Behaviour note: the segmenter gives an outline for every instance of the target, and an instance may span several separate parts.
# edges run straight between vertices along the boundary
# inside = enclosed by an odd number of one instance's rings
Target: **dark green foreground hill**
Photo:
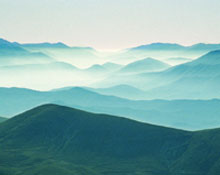
[[[88,175],[177,175],[181,174],[192,175],[219,175],[220,171],[220,129],[197,132],[190,132],[151,125],[138,122],[123,118],[100,114],[94,114],[66,107],[55,105],[43,105],[12,118],[0,124],[0,175]]]
[[[1,117],[0,118],[0,123],[7,120],[7,118]]]

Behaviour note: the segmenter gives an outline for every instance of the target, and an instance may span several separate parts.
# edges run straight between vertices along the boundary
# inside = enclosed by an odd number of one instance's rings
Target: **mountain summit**
[[[33,109],[19,115],[0,124],[0,173],[5,175],[14,174],[22,175],[35,174],[47,175],[58,174],[72,175],[77,174],[81,175],[88,174],[94,175],[109,174],[128,175],[135,174],[154,175],[161,174],[174,175],[178,174],[203,175],[218,175],[220,172],[218,167],[220,166],[219,161],[220,133],[220,129],[197,132],[190,132],[162,127],[142,123],[123,118],[100,114],[95,114],[62,106],[48,104]]]
[[[122,68],[121,68],[119,72],[122,73],[136,73],[149,72],[162,70],[166,69],[170,67],[171,66],[167,64],[155,59],[151,58],[144,58],[146,59],[139,60],[131,63],[127,65]]]

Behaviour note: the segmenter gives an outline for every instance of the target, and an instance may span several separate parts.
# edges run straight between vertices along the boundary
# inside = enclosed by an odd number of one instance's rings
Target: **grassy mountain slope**
[[[28,174],[33,170],[28,168],[35,162],[34,170],[45,174],[42,169],[46,168],[50,171],[54,172],[63,164],[73,164],[74,171],[79,174],[84,174],[79,171],[83,170],[85,174],[90,172],[86,170],[88,169],[99,174],[111,174],[117,173],[122,174],[143,173],[149,171],[153,174],[167,172],[167,164],[171,162],[182,154],[186,148],[185,144],[192,135],[188,132],[149,125],[136,122],[123,118],[93,114],[65,107],[53,105],[45,105],[19,115],[0,125],[1,164],[6,169],[12,166],[10,170],[14,173],[23,174]],[[47,162],[48,156],[50,161],[50,167],[39,162]],[[62,169],[73,174],[72,170],[67,166]],[[20,164],[9,165],[19,159],[24,160],[18,163]],[[18,155],[13,158],[9,157],[12,152]],[[136,167],[140,163],[139,167]]]
[[[219,167],[220,163],[219,158],[220,153],[219,149],[220,143],[219,144],[220,129],[198,131],[200,132],[189,132],[146,124],[137,122],[123,118],[100,114],[95,114],[61,106],[53,105],[43,105],[19,115],[1,124],[0,125],[0,173],[4,175],[15,174],[21,175],[36,174],[46,175],[59,174],[72,175],[77,174],[81,175],[88,174],[96,175],[107,174],[129,175],[133,174],[142,175],[156,175],[160,174],[173,175],[179,174],[200,175],[218,175],[220,172]]]

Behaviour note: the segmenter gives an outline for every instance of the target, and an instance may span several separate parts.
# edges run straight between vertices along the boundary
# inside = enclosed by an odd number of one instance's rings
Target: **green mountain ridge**
[[[20,175],[36,174],[47,175],[57,174],[72,175],[76,174],[81,175],[87,174],[96,175],[107,174],[116,175],[130,175],[134,174],[141,175],[156,175],[160,174],[173,175],[179,174],[200,175],[219,175],[220,156],[219,146],[220,130],[218,129],[195,132],[190,132],[151,125],[133,121],[128,119],[101,114],[90,113],[62,106],[48,104],[33,109],[12,118],[5,122],[0,124],[0,174],[5,175],[9,175],[13,174]]]

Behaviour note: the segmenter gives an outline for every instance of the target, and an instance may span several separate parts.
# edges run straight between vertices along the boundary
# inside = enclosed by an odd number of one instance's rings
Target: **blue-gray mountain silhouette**
[[[125,66],[118,71],[121,73],[136,73],[149,72],[160,71],[166,69],[170,67],[171,66],[167,64],[160,61],[156,60],[152,58],[144,58],[146,59],[139,60],[131,63]]]
[[[12,43],[7,41],[3,39],[0,39],[0,54],[1,66],[8,65],[20,64],[43,63],[48,63],[54,61],[54,59],[44,53],[40,52],[30,52],[27,50],[21,47],[20,44],[16,43]]]
[[[37,91],[28,89],[16,88],[0,88],[0,99],[5,99],[0,102],[0,116],[10,117],[14,115],[25,111],[36,106],[47,103],[54,103],[72,107],[81,109],[93,112],[104,113],[115,115],[128,117],[133,119],[150,123],[178,128],[193,130],[212,128],[220,127],[220,121],[219,117],[220,109],[220,100],[172,100],[174,101],[166,100],[159,100],[141,101],[124,99],[113,96],[102,95],[79,87],[69,88],[65,88],[53,91]]]

